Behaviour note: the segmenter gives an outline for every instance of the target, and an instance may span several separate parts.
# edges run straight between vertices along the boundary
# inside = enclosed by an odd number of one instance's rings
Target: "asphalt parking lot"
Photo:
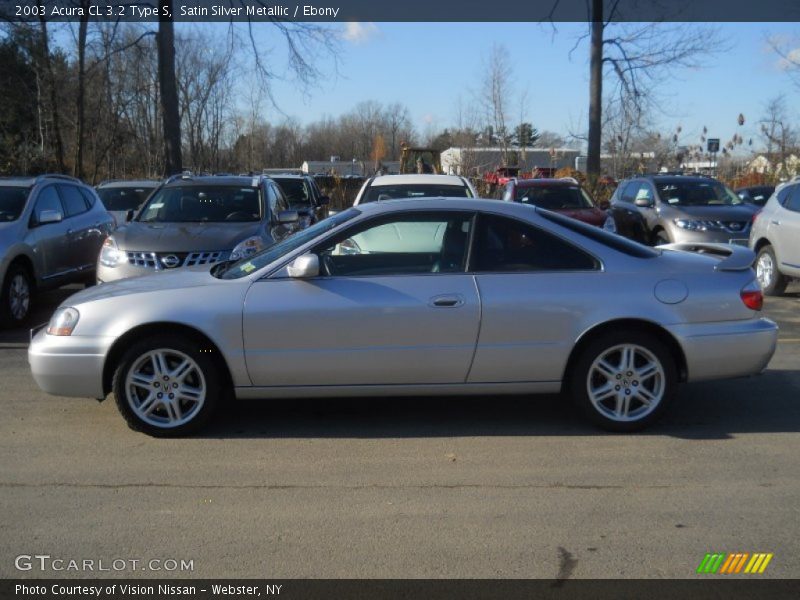
[[[765,577],[800,577],[800,286],[794,285],[786,297],[767,300],[765,313],[781,324],[779,347],[765,375],[747,379],[686,385],[666,420],[642,435],[602,434],[580,421],[557,397],[321,400],[234,404],[199,438],[159,441],[128,430],[112,402],[48,397],[36,388],[26,364],[27,331],[0,331],[0,494],[0,577],[159,576],[165,572],[131,571],[92,572],[16,571],[14,564],[18,554],[45,554],[67,560],[193,560],[193,570],[169,575],[199,577],[329,577],[500,578],[692,577],[706,552],[774,552]],[[68,291],[59,290],[38,304],[37,315],[42,322]]]

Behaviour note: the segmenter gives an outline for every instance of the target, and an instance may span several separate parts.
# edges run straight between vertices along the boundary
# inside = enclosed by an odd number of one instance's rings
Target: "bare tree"
[[[777,169],[786,169],[786,160],[791,152],[797,148],[799,139],[798,132],[791,124],[791,120],[789,115],[785,96],[779,95],[769,100],[766,105],[764,114],[760,121],[760,131],[766,147],[767,157]]]
[[[620,0],[591,0],[587,4],[590,26],[588,32],[578,37],[570,54],[587,38],[589,38],[590,60],[589,107],[587,171],[590,178],[598,178],[601,168],[600,161],[604,96],[609,95],[627,98],[626,102],[633,110],[642,111],[649,107],[659,106],[658,87],[680,69],[702,67],[705,58],[724,49],[716,29],[712,27],[660,22],[640,23],[620,23],[625,18],[620,13]],[[609,94],[603,93],[607,77],[610,85]],[[555,0],[551,14],[561,1]]]
[[[511,82],[512,72],[510,57],[504,45],[494,44],[484,69],[479,96],[480,103],[484,111],[487,125],[492,129],[491,133],[501,145],[504,164],[508,162],[508,149],[511,137],[508,126],[510,105],[512,98]]]

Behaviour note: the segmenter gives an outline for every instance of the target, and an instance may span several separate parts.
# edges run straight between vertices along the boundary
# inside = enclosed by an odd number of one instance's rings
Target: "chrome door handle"
[[[770,220],[771,224],[776,225],[780,225],[781,223],[780,221],[776,220]]]
[[[458,294],[446,294],[444,295],[436,296],[432,298],[430,304],[435,307],[457,307],[464,304],[464,297]]]
[[[66,232],[67,235],[70,235],[74,233],[75,232],[71,229],[68,229]]]

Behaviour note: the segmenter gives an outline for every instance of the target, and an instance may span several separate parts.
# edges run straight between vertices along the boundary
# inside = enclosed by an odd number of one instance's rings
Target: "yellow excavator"
[[[429,173],[438,174],[442,172],[441,166],[440,151],[434,148],[416,147],[412,147],[401,144],[400,174],[419,173]]]

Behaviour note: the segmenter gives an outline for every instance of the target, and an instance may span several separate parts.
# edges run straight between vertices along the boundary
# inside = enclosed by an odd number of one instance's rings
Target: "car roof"
[[[465,184],[462,177],[453,175],[433,174],[401,174],[397,175],[387,175],[377,176],[372,179],[370,186],[374,187],[400,185],[427,184],[454,185],[463,187]]]
[[[168,187],[191,186],[227,186],[250,187],[257,187],[262,179],[271,179],[270,177],[262,175],[248,176],[230,176],[232,175],[216,176],[187,176],[177,177],[168,181],[163,186]]]
[[[484,211],[506,213],[523,217],[532,210],[540,210],[534,206],[518,203],[503,202],[498,200],[474,198],[454,197],[440,197],[410,198],[391,199],[378,202],[370,202],[353,207],[362,213],[367,214],[421,209],[427,211],[445,210]]]
[[[161,182],[157,180],[111,180],[102,182],[95,187],[98,189],[120,188],[137,187],[147,187],[154,188],[158,186]]]
[[[0,180],[0,186],[11,187],[30,187],[36,183],[36,178],[28,177],[2,177]]]
[[[277,180],[280,179],[296,179],[301,180],[307,178],[311,176],[305,174],[283,173],[269,173],[269,178]]]
[[[674,183],[685,182],[691,182],[693,183],[702,182],[706,183],[711,182],[720,182],[716,179],[711,177],[707,177],[699,175],[643,175],[632,179],[645,179],[652,180],[655,182]]]
[[[541,178],[537,179],[516,179],[516,186],[518,187],[580,187],[580,183],[568,179],[546,178]]]

